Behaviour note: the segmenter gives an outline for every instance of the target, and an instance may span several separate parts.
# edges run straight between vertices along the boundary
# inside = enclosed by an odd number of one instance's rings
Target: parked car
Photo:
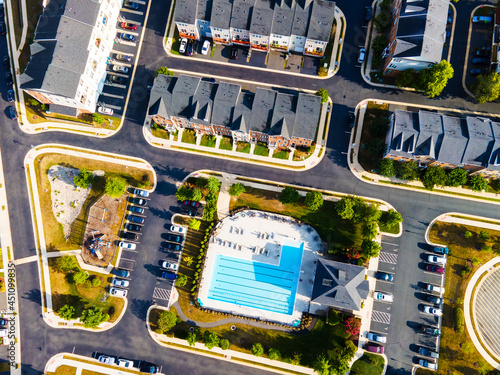
[[[114,296],[118,296],[125,297],[127,294],[127,290],[113,287],[111,287],[109,293],[110,295]]]
[[[130,368],[134,367],[134,363],[133,361],[121,358],[122,359],[118,359],[118,363],[117,363],[119,367]]]
[[[165,249],[177,251],[183,250],[182,249],[181,245],[174,243],[170,243],[170,242],[165,245]]]
[[[435,246],[431,249],[436,253],[441,254],[448,254],[449,252],[448,248],[446,247],[439,247]]]
[[[135,241],[139,240],[138,239],[138,235],[134,233],[130,232],[125,232],[122,237],[128,240]]]
[[[127,270],[122,270],[114,268],[111,272],[114,275],[119,277],[126,278],[130,276],[130,272]]]
[[[178,233],[185,234],[187,231],[185,227],[178,226],[174,225],[173,224],[170,228],[170,231]]]
[[[426,299],[427,301],[438,305],[442,303],[443,301],[444,300],[440,298],[435,296],[430,295],[426,297]]]
[[[187,45],[188,41],[187,38],[182,38],[180,43],[179,52],[179,53],[183,54],[186,53]]]
[[[203,55],[207,55],[209,50],[210,50],[211,44],[209,40],[205,40],[203,44],[201,52]]]
[[[439,359],[439,353],[436,352],[424,347],[420,347],[418,351],[419,354],[423,356]]]
[[[374,294],[374,298],[377,300],[379,300],[387,302],[393,302],[394,298],[395,297],[391,294],[380,292],[375,292]]]
[[[188,40],[186,52],[187,56],[191,56],[193,53],[193,42],[192,40]]]
[[[8,324],[8,320],[3,318],[0,318],[0,326],[6,326]]]
[[[124,33],[120,33],[120,39],[127,40],[125,41],[135,42],[137,41],[135,36],[130,34]]]
[[[139,4],[128,0],[125,0],[123,4],[124,7],[131,9],[138,10],[139,8]]]
[[[9,116],[12,120],[16,120],[17,118],[17,113],[14,107],[13,106],[9,106],[8,109]]]
[[[13,79],[12,75],[10,71],[9,71],[5,73],[6,84],[9,86],[12,86],[13,84]]]
[[[380,346],[372,345],[367,345],[366,348],[366,350],[370,352],[383,354],[385,350],[384,351],[384,347]]]
[[[470,70],[470,74],[474,76],[485,73],[488,71],[486,69],[476,68]]]
[[[168,261],[163,261],[162,263],[162,267],[166,269],[168,269],[175,272],[178,271],[178,264],[175,264]]]
[[[420,324],[419,327],[419,331],[422,333],[427,334],[433,336],[439,336],[440,334],[440,330],[437,328],[425,325]]]
[[[181,203],[183,204],[181,205],[194,207],[197,208],[201,206],[200,202],[193,201],[189,200],[185,200]]]
[[[446,264],[446,258],[444,257],[439,257],[434,255],[430,255],[427,257],[427,261],[430,263],[437,264]]]
[[[421,359],[419,361],[419,365],[423,367],[435,370],[437,370],[437,364],[435,363],[429,362],[425,360]]]
[[[143,197],[147,197],[149,196],[149,192],[145,190],[138,189],[134,189],[133,192],[134,195],[137,195]]]
[[[9,102],[13,102],[14,100],[14,91],[10,89],[7,92],[7,101]]]
[[[491,23],[492,21],[492,17],[488,16],[474,16],[473,18],[473,22],[476,23],[485,23],[483,24]]]
[[[238,48],[234,46],[231,48],[231,52],[230,59],[234,59],[233,60],[237,59],[238,53]]]
[[[377,333],[373,333],[369,332],[367,336],[368,340],[373,341],[379,342],[382,343],[386,343],[387,339],[387,337],[385,336],[383,336]]]
[[[426,288],[428,291],[440,293],[444,293],[444,288],[441,287],[436,285],[430,284],[426,284]]]
[[[181,210],[181,213],[189,216],[194,217],[198,216],[198,213],[196,209],[187,208],[185,207],[181,207],[180,212]]]
[[[125,78],[123,77],[117,76],[115,75],[111,75],[109,79],[110,82],[118,84],[125,84]]]
[[[489,57],[491,55],[491,51],[487,50],[480,49],[473,52],[473,56],[482,57]]]
[[[131,250],[135,250],[136,248],[136,244],[125,242],[119,242],[119,247]]]
[[[361,48],[359,52],[358,61],[359,64],[363,63],[365,59],[366,53],[366,49],[362,48]]]
[[[129,215],[128,218],[128,220],[135,223],[142,224],[144,223],[144,218],[139,216],[133,215]]]
[[[6,36],[6,27],[4,23],[0,23],[0,35],[4,36],[5,34]]]
[[[146,206],[148,201],[142,198],[137,198],[131,197],[128,199],[130,203],[136,204],[142,206]]]
[[[4,56],[3,60],[4,68],[6,69],[10,69],[10,58],[7,54],[7,56]]]
[[[105,107],[101,106],[100,105],[97,109],[97,112],[103,114],[107,115],[111,115],[113,114],[113,110],[110,108]]]
[[[145,362],[143,363],[141,363],[139,369],[140,367],[140,372],[151,374],[155,374],[159,372],[159,368],[158,366],[151,363]]]
[[[0,337],[7,337],[8,335],[8,329],[3,328],[5,329],[0,329]]]
[[[114,65],[112,69],[113,71],[120,72],[126,74],[128,73],[129,69],[128,67],[122,66]]]
[[[115,59],[121,61],[127,62],[131,62],[132,57],[128,55],[124,54],[116,54]]]
[[[174,280],[177,278],[177,275],[174,273],[166,271],[167,272],[162,272],[161,276],[163,279]]]
[[[129,286],[129,282],[128,280],[124,280],[115,278],[113,278],[111,284],[115,286],[122,287],[127,287]]]
[[[437,316],[442,316],[442,311],[441,309],[426,305],[424,307],[424,312],[430,314]]]
[[[98,361],[105,364],[115,364],[116,362],[116,358],[114,357],[102,355],[100,357],[99,355]]]
[[[353,128],[355,123],[355,114],[351,112],[348,115],[347,121],[347,125],[351,128]]]
[[[373,11],[371,6],[366,6],[365,9],[364,18],[366,22],[370,21],[372,17],[372,11]]]
[[[441,267],[434,265],[426,265],[425,268],[428,271],[436,273],[443,274],[445,273],[445,269],[442,267]]]
[[[141,226],[134,224],[128,223],[130,224],[126,224],[125,229],[131,231],[140,232],[142,228]]]
[[[167,240],[171,242],[181,243],[184,238],[185,237],[183,237],[179,235],[170,234],[168,235],[167,236]]]
[[[129,211],[141,214],[144,214],[145,211],[144,208],[130,205],[129,204],[128,209]]]
[[[129,22],[122,22],[121,24],[121,28],[129,30],[133,30],[133,31],[137,30],[137,24],[136,24]]]
[[[395,277],[391,274],[383,272],[376,272],[375,274],[375,278],[378,279],[386,281],[392,282],[394,278]]]
[[[472,59],[472,64],[481,65],[488,65],[490,64],[490,60],[486,58],[478,57],[476,57]]]

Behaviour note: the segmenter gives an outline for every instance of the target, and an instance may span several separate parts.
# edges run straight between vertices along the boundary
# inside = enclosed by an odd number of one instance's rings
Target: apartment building
[[[389,43],[384,52],[384,74],[388,76],[396,76],[402,71],[409,69],[420,71],[430,67],[442,60],[443,49],[446,39],[446,27],[450,0],[394,0],[391,29],[388,37]]]
[[[321,100],[319,96],[302,93],[291,95],[268,89],[258,88],[255,93],[242,92],[240,85],[224,82],[212,83],[193,76],[181,75],[177,77],[157,75],[151,92],[147,119],[171,132],[180,129],[192,129],[198,134],[224,136],[231,137],[234,141],[257,142],[266,143],[270,149],[277,149],[302,146],[311,146],[315,138],[321,111]]]
[[[465,118],[454,117],[432,112],[423,111],[415,112],[396,110],[390,117],[390,126],[386,139],[386,149],[384,157],[402,161],[412,160],[418,162],[422,166],[433,165],[451,169],[460,167],[472,173],[477,173],[487,177],[500,177],[500,124],[487,118],[469,116]]]
[[[97,101],[106,79],[106,64],[116,36],[117,21],[121,5],[120,0],[49,0],[38,21],[33,41],[30,47],[31,57],[26,69],[20,77],[21,89],[42,103],[49,104],[52,112],[76,116],[81,113],[95,113]]]

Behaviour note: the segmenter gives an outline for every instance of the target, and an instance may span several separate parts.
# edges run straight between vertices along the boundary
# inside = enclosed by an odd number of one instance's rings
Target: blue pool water
[[[208,294],[209,299],[275,312],[291,315],[293,311],[303,251],[303,243],[298,247],[284,244],[282,248],[280,265],[278,266],[221,255],[216,255],[213,271]]]

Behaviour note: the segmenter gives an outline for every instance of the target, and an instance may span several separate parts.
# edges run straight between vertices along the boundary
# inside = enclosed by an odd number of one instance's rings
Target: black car
[[[10,106],[8,107],[9,117],[13,120],[17,119],[17,114],[15,108],[12,106]]]
[[[12,75],[9,70],[9,72],[5,73],[6,84],[10,86],[13,84],[13,79]]]
[[[182,214],[187,215],[193,217],[199,216],[197,210],[184,206],[183,208],[182,206],[180,210]]]
[[[347,125],[351,128],[353,128],[355,123],[355,117],[354,112],[353,114],[352,112],[348,114],[347,123]]]
[[[125,84],[125,78],[123,77],[118,76],[114,75],[111,75],[109,79],[110,82],[120,84]]]
[[[233,60],[237,59],[238,53],[238,48],[237,48],[233,46],[231,50],[231,54],[230,59],[234,59]]]
[[[122,237],[125,239],[133,241],[137,241],[138,239],[138,235],[134,233],[130,232],[125,232]]]
[[[159,372],[159,368],[158,366],[151,363],[143,362],[145,363],[141,363],[139,368],[140,370],[140,372],[151,374],[155,374]]]
[[[426,300],[429,302],[436,304],[438,304],[438,305],[442,303],[444,301],[440,298],[435,296],[430,296],[430,295],[426,297]]]
[[[481,74],[486,72],[486,69],[476,68],[470,70],[470,74],[474,76],[477,75]]]
[[[168,235],[167,236],[167,240],[171,242],[181,243],[183,239],[183,237],[178,235],[170,234]]]
[[[144,214],[144,208],[139,207],[135,206],[129,206],[128,209],[131,212],[139,213],[140,214]]]
[[[146,206],[147,204],[147,200],[140,198],[136,198],[130,197],[129,200],[130,203],[136,204],[142,206]]]
[[[426,334],[433,336],[440,336],[440,330],[437,328],[431,326],[420,324],[419,324],[418,328],[421,333]]]
[[[193,42],[190,40],[189,40],[187,45],[187,49],[186,52],[187,56],[191,56],[193,53]]]
[[[366,22],[370,21],[372,17],[372,8],[371,6],[367,6],[366,5],[365,10],[364,18]]]
[[[177,251],[181,251],[182,249],[181,245],[174,243],[170,243],[170,242],[165,245],[165,249]]]
[[[14,94],[13,90],[8,90],[7,93],[7,101],[12,102],[14,101]]]
[[[477,57],[489,57],[491,55],[491,51],[483,49],[478,50],[474,51],[473,55]]]
[[[3,60],[4,68],[6,69],[10,69],[10,57],[8,56],[4,56]]]
[[[375,274],[375,278],[386,281],[392,282],[394,278],[395,277],[391,274],[383,272],[376,272]]]
[[[121,61],[127,62],[131,62],[131,56],[124,54],[116,54],[115,59]]]
[[[126,278],[130,276],[130,272],[126,270],[124,270],[116,269],[116,268],[111,271],[112,274],[119,277]]]
[[[125,227],[126,230],[140,232],[142,228],[141,226],[134,224],[128,223]]]
[[[484,65],[488,65],[490,64],[490,60],[486,58],[480,57],[476,57],[472,59],[472,64]]]
[[[6,27],[4,23],[0,23],[0,35],[4,36],[5,34],[6,36]]]

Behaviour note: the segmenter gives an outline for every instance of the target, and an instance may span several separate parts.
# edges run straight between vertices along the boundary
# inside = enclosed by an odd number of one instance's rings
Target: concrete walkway
[[[108,365],[103,365],[94,358],[86,357],[70,353],[60,353],[50,358],[45,367],[44,373],[55,372],[57,368],[64,365],[76,368],[76,374],[81,374],[83,370],[90,372],[101,374],[113,375],[136,374],[140,374],[139,369],[125,369],[121,367]]]

